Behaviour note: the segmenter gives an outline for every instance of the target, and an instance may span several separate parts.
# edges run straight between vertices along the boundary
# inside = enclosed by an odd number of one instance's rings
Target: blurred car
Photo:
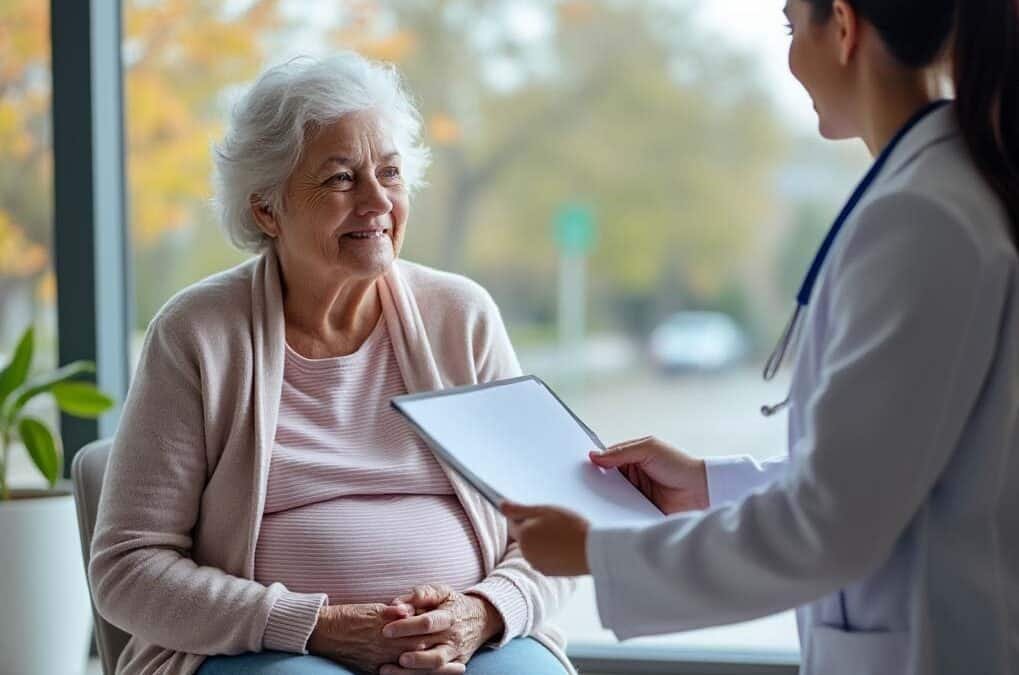
[[[668,373],[693,371],[698,372],[709,372],[722,370],[740,363],[749,354],[750,342],[745,332],[734,319],[724,313],[705,311],[687,311],[672,315],[652,331],[649,343],[650,356],[656,368]]]

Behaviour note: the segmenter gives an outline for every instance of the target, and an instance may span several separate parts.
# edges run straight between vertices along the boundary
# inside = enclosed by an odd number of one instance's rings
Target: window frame
[[[129,326],[132,309],[131,279],[127,256],[128,237],[125,225],[125,178],[121,50],[121,3],[98,0],[50,0],[53,146],[53,198],[54,268],[57,281],[58,362],[65,363],[81,359],[95,361],[97,384],[116,399],[115,408],[97,421],[61,415],[61,436],[64,448],[64,478],[69,478],[72,458],[81,447],[100,437],[113,436],[128,387]]]
[[[571,660],[580,671],[589,675],[796,675],[799,671],[799,654],[785,650],[772,651],[758,650],[697,649],[686,647],[651,646],[628,644],[600,644],[579,642],[568,647],[568,653]]]

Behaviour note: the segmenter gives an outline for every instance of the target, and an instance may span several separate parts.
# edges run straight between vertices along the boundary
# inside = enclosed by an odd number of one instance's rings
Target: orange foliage
[[[47,270],[41,277],[36,288],[36,298],[40,305],[52,305],[56,300],[57,292],[56,277],[52,270]]]
[[[0,6],[0,80],[4,85],[22,80],[24,64],[35,63],[48,63],[50,58],[48,41],[49,27],[49,3],[36,0],[5,0]]]
[[[265,39],[283,24],[278,0],[255,0],[231,4],[229,13],[221,0],[123,0],[125,132],[130,224],[133,246],[145,248],[157,244],[165,234],[193,226],[211,196],[211,144],[221,135],[227,111],[221,93],[230,86],[247,83],[265,63]],[[38,177],[36,191],[45,199],[51,164],[49,130],[49,2],[37,0],[4,0],[0,5],[0,169]],[[0,191],[0,274],[25,274],[39,274],[48,264],[50,222],[39,222],[39,211],[31,214],[35,221],[13,212]],[[409,58],[418,47],[415,33],[401,29],[380,35],[376,30],[379,7],[373,0],[348,0],[343,7],[343,29],[331,36],[340,43],[377,59],[398,62]],[[454,119],[439,116],[428,125],[437,144],[456,142],[460,132]]]
[[[592,18],[596,11],[594,6],[589,0],[570,0],[561,4],[558,9],[560,16],[565,23],[581,23]]]
[[[330,43],[340,48],[354,50],[369,58],[395,63],[404,62],[418,50],[418,36],[412,30],[398,29],[380,33],[379,27],[386,22],[379,22],[380,6],[376,0],[348,0],[343,9],[343,16],[340,26],[330,32]]]
[[[428,122],[428,132],[431,139],[436,145],[447,145],[455,143],[459,141],[461,137],[461,130],[457,121],[448,115],[439,113],[432,116]]]
[[[135,245],[144,247],[156,243],[164,233],[189,226],[210,195],[211,142],[220,134],[225,113],[219,95],[226,86],[248,82],[263,64],[263,37],[280,23],[276,0],[254,0],[236,5],[227,13],[220,0],[164,0],[155,3],[138,0],[124,0],[124,82],[127,166],[130,191],[128,219]],[[0,175],[37,178],[31,184],[34,199],[47,199],[51,165],[49,3],[44,0],[3,0],[0,4]],[[43,220],[48,209],[24,209],[24,200],[11,189],[7,195],[0,189],[0,275],[38,275],[48,265],[50,223]]]
[[[41,273],[48,264],[48,248],[33,238],[43,229],[31,221],[32,214],[20,207],[19,202],[32,197],[25,197],[24,183],[43,183],[49,180],[48,139],[39,127],[49,113],[49,2],[22,2],[0,3],[0,170],[5,178],[0,188],[0,277],[31,278]]]
[[[369,58],[396,63],[406,60],[417,48],[417,37],[413,32],[406,30],[396,30],[382,37],[374,38],[345,30],[335,35],[336,43],[345,48],[352,49]]]
[[[12,222],[5,211],[0,210],[0,276],[4,276],[20,278],[29,278],[38,275],[45,269],[48,262],[48,250],[43,246],[33,242],[26,237],[25,232],[19,226]]]
[[[130,220],[135,244],[145,247],[156,243],[166,232],[190,227],[196,219],[195,209],[206,204],[211,193],[211,144],[220,135],[226,111],[219,96],[226,86],[247,83],[263,65],[262,38],[280,23],[276,0],[257,0],[236,13],[227,14],[217,0],[165,0],[159,3],[126,0],[124,10],[126,128],[131,206]]]

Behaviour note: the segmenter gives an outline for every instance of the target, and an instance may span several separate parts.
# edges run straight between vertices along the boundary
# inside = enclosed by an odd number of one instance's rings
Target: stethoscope
[[[893,138],[882,152],[854,191],[827,234],[812,262],[796,298],[797,304],[792,316],[764,367],[763,377],[766,382],[770,382],[777,374],[796,333],[800,319],[807,306],[823,265],[836,238],[862,199],[873,184],[895,149],[914,127],[931,114],[951,102],[947,100],[938,100],[926,106],[913,116]],[[790,394],[782,401],[773,405],[762,405],[760,413],[769,418],[790,404]]]

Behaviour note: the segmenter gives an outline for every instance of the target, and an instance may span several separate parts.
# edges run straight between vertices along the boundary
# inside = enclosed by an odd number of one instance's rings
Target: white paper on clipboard
[[[506,499],[527,505],[552,505],[571,509],[598,526],[649,524],[660,522],[666,517],[616,470],[604,471],[589,462],[588,451],[603,445],[594,433],[582,423],[542,381],[532,375],[482,385],[396,397],[391,404],[406,417],[439,457],[459,473],[495,505]]]

